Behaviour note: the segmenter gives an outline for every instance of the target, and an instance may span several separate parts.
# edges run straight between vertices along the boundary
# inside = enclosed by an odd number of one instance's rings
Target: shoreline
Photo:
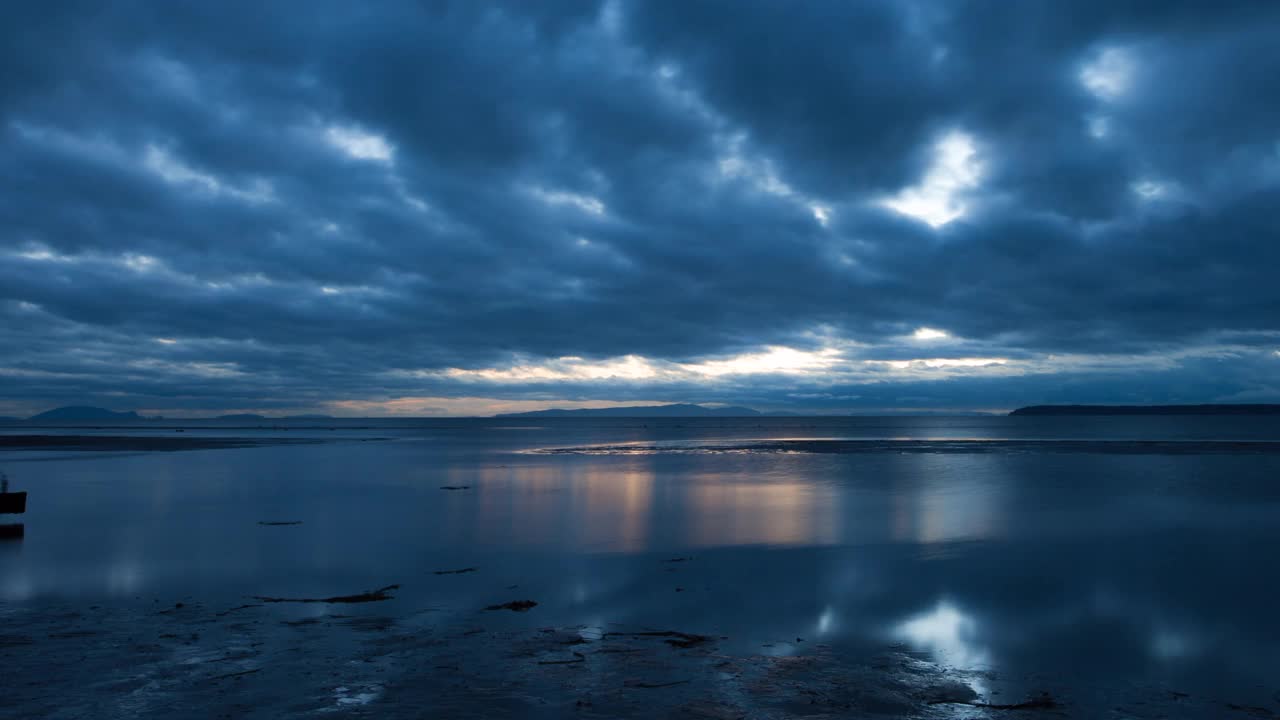
[[[313,445],[334,442],[326,439],[300,438],[255,438],[239,437],[225,438],[203,437],[166,437],[71,435],[0,435],[0,452],[11,452],[41,450],[87,451],[167,452],[191,450],[244,448],[279,445]],[[362,442],[381,438],[360,438]]]

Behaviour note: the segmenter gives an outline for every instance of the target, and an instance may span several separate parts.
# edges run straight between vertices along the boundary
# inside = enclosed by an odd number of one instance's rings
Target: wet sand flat
[[[916,718],[983,717],[982,701],[972,687],[983,679],[938,666],[900,648],[889,649],[864,664],[841,662],[820,644],[797,656],[724,652],[715,636],[694,644],[667,642],[666,633],[620,626],[543,627],[530,617],[512,624],[499,617],[445,608],[388,607],[361,613],[337,605],[315,614],[252,604],[229,608],[190,601],[141,607],[61,606],[4,610],[2,617],[9,630],[0,635],[0,658],[6,666],[6,707],[19,718],[196,717],[571,717],[772,718],[871,717]],[[1042,695],[1045,713],[1060,706]],[[1041,709],[1029,708],[1026,717],[1039,717]]]
[[[230,607],[188,599],[184,603],[160,602],[111,607],[61,603],[39,608],[0,608],[0,660],[7,669],[5,706],[17,718],[306,717],[579,718],[755,718],[906,718],[1078,717],[1086,698],[1100,689],[1075,687],[1057,678],[1039,678],[1039,690],[1027,693],[1025,679],[1013,682],[997,673],[950,668],[904,646],[891,646],[862,661],[852,662],[819,643],[781,653],[771,645],[753,653],[732,650],[720,637],[620,625],[543,626],[532,615],[513,619],[474,608],[418,607],[395,599],[376,607],[329,606],[314,610],[249,603]],[[1116,717],[1249,717],[1265,709],[1136,683],[1105,689]]]
[[[1273,717],[1280,714],[1274,574],[1260,571],[1258,562],[1280,548],[1280,454],[1255,450],[1280,436],[1280,430],[1209,422],[1127,421],[1105,433],[1031,420],[794,421],[721,427],[720,422],[508,427],[502,423],[350,429],[295,426],[280,429],[174,428],[118,429],[74,429],[54,445],[0,456],[15,488],[32,493],[22,536],[0,543],[0,667],[6,668],[0,718],[252,717],[695,718]],[[219,452],[127,452],[145,449],[230,448]]]

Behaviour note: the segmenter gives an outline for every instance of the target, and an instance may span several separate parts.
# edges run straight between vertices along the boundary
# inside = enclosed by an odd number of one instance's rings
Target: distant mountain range
[[[33,416],[28,419],[34,421],[90,420],[140,420],[144,419],[135,412],[131,411],[125,412],[116,412],[102,408],[85,406],[67,406],[54,409]]]
[[[1200,404],[1196,405],[1037,405],[1020,408],[1008,413],[1013,416],[1128,416],[1173,415],[1177,416],[1210,415],[1257,416],[1280,415],[1280,404]],[[498,414],[497,418],[548,418],[561,417],[582,418],[605,417],[619,418],[740,417],[790,417],[798,414],[783,411],[763,413],[754,409],[740,406],[713,407],[680,403],[649,406],[573,409],[558,408],[527,412]],[[92,406],[66,406],[39,413],[26,420],[38,422],[81,421],[131,421],[162,420],[157,417],[146,417],[132,411],[119,412]],[[273,417],[252,413],[238,413],[206,418],[213,421],[253,423],[296,420],[332,420],[332,416],[312,414]],[[21,418],[0,417],[0,422],[22,422]]]
[[[709,407],[693,404],[670,404],[666,405],[576,409],[553,409],[516,413],[499,414],[495,417],[508,418],[569,417],[755,417],[763,414],[753,409],[744,407]]]
[[[1020,416],[1072,416],[1095,415],[1123,415],[1127,416],[1152,415],[1280,415],[1280,404],[1200,404],[1196,405],[1155,405],[1141,406],[1099,405],[1041,405],[1024,407],[1013,411],[1009,415]]]
[[[316,414],[310,414],[276,417],[266,416],[258,414],[248,413],[241,413],[218,416],[211,419],[218,421],[231,421],[250,422],[284,420],[329,420],[334,418],[332,416]]]

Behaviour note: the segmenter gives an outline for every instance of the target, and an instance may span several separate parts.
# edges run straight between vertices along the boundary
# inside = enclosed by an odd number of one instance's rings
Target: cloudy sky
[[[704,402],[821,413],[908,409],[1004,409],[1040,402],[1280,402],[1280,3],[1172,1],[806,2],[283,2],[29,3],[9,9],[0,41],[0,413],[21,415],[72,402],[172,415],[238,411],[434,415],[652,402]]]

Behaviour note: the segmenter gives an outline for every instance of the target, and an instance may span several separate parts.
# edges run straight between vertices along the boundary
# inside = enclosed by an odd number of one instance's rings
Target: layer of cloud
[[[1035,402],[1280,400],[1276,215],[1280,202],[1280,53],[1269,34],[1280,12],[1264,3],[913,3],[402,3],[363,8],[341,3],[161,7],[124,3],[24,7],[0,33],[0,217],[0,414],[82,401],[166,411],[259,408],[401,413],[405,407],[482,412],[508,403],[698,401],[829,412],[874,408],[1002,408]]]

